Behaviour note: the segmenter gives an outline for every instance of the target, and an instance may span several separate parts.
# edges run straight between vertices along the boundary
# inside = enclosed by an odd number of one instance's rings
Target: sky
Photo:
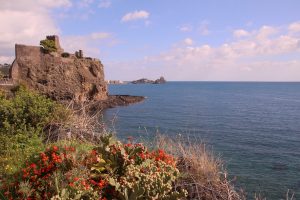
[[[168,0],[7,0],[0,0],[0,63],[11,63],[14,59],[14,43],[33,45],[39,45],[39,41],[47,35],[59,34],[61,45],[67,53],[82,49],[85,56],[99,58],[104,66],[106,80],[135,80],[141,78],[155,79],[162,76],[171,81],[300,81],[300,0]]]

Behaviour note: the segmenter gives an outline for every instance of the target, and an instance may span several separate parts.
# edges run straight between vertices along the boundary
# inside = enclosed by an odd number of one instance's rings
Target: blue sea
[[[167,84],[155,85],[135,85],[131,84],[123,85],[109,85],[109,94],[124,94],[145,96],[148,98],[143,102],[124,107],[109,109],[104,112],[104,118],[108,126],[114,130],[121,139],[131,136],[151,139],[158,132],[174,138],[179,134],[197,138],[209,145],[215,154],[224,160],[226,168],[232,178],[236,177],[235,184],[246,191],[251,200],[255,192],[260,193],[269,199],[284,199],[288,189],[294,192],[296,198],[300,198],[300,83],[237,82],[168,82]]]

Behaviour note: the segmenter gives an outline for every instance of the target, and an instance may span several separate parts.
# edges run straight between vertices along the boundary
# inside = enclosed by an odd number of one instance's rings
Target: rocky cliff
[[[30,88],[38,91],[56,100],[75,100],[75,102],[79,103],[92,100],[106,100],[108,96],[107,86],[104,79],[104,71],[103,66],[99,60],[90,58],[80,57],[73,54],[57,52],[46,53],[42,47],[34,46],[29,46],[16,44],[15,49],[16,57],[10,69],[10,77],[16,82],[24,84]],[[49,39],[54,39],[56,45],[59,45],[58,37],[56,36]]]

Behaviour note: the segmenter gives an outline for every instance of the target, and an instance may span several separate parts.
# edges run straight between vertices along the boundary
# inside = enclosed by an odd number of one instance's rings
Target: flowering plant
[[[185,196],[186,192],[182,190],[177,191],[172,187],[176,179],[179,175],[179,171],[176,167],[176,163],[175,158],[160,149],[155,151],[149,151],[143,144],[139,143],[134,144],[130,143],[124,144],[118,141],[114,141],[111,136],[104,136],[102,139],[102,145],[97,148],[96,150],[99,154],[98,160],[101,161],[94,164],[92,168],[93,177],[99,177],[108,180],[107,189],[109,192],[105,193],[107,199],[178,199]]]
[[[90,199],[97,199],[101,198],[102,190],[104,183],[103,181],[97,182],[89,177],[90,171],[86,166],[86,160],[88,160],[94,155],[90,154],[78,156],[78,153],[74,147],[59,147],[54,145],[46,151],[34,156],[19,173],[15,175],[15,180],[12,182],[7,182],[2,184],[2,191],[4,191],[4,195],[12,199],[49,199],[55,195],[67,197],[70,199],[78,199],[83,197],[87,197]]]
[[[185,196],[185,191],[177,191],[172,187],[179,174],[174,158],[162,150],[148,151],[144,145],[139,143],[135,144],[130,143],[126,144],[116,141],[110,135],[101,137],[102,143],[90,151],[79,152],[74,146],[62,147],[53,145],[45,151],[34,156],[30,160],[22,170],[16,174],[13,181],[2,183],[1,190],[7,198],[14,199],[103,199],[101,200],[110,199],[178,199]]]

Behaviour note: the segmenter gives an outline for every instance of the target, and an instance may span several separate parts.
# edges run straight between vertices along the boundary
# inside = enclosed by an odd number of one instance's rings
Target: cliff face
[[[99,60],[81,57],[79,58],[72,54],[62,57],[62,55],[56,52],[54,53],[45,53],[42,47],[21,45],[16,44],[16,58],[11,67],[10,72],[10,77],[16,82],[24,84],[30,88],[38,91],[56,100],[69,100],[73,99],[78,103],[93,100],[106,100],[108,97],[107,86],[104,79],[104,71],[103,66]]]

